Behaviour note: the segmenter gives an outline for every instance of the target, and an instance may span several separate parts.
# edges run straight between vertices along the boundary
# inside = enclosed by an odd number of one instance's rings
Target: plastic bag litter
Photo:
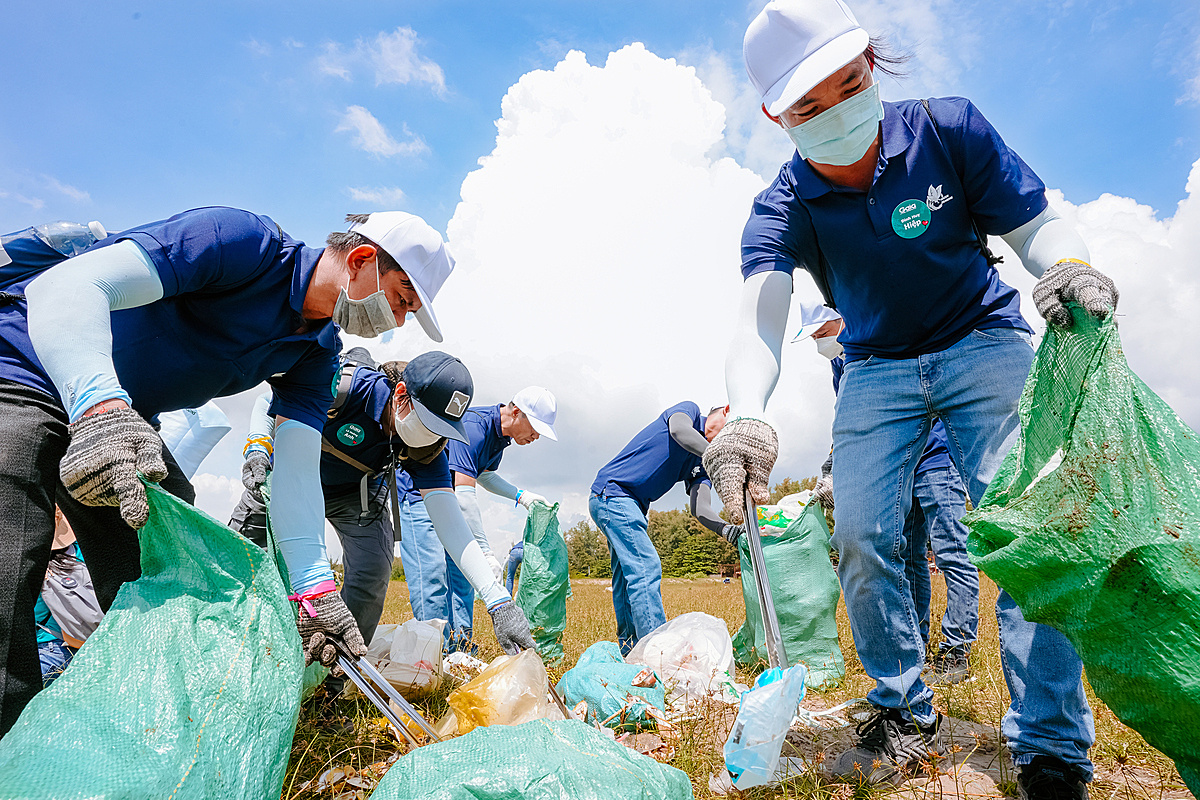
[[[444,620],[436,619],[427,621],[409,620],[402,624],[384,624],[378,626],[369,646],[367,657],[388,682],[405,698],[411,700],[419,699],[439,686],[444,676],[442,654]]]
[[[527,616],[538,652],[547,663],[554,667],[562,661],[564,654],[561,642],[566,623],[566,600],[569,594],[569,570],[566,544],[560,533],[557,516],[558,504],[551,506],[536,502],[528,513],[523,535],[524,553],[519,582],[514,600]]]
[[[788,664],[805,664],[808,668],[808,685],[813,688],[837,685],[845,674],[844,660],[837,633],[836,609],[840,594],[840,585],[830,560],[829,533],[823,510],[816,502],[807,505],[800,517],[775,536],[769,528],[763,528],[762,547]],[[765,637],[747,538],[742,536],[738,545],[746,620],[732,640],[737,663],[743,667],[766,666]]]
[[[738,714],[724,749],[725,765],[733,780],[733,787],[742,790],[783,780],[775,776],[780,766],[781,750],[799,704],[805,693],[806,668],[801,664],[784,670],[777,668],[769,669],[758,677],[753,688],[742,695]]]
[[[674,618],[639,640],[625,659],[628,664],[645,665],[652,669],[666,685],[668,703],[679,704],[708,698],[736,704],[738,695],[735,683],[732,644],[724,621],[702,612],[690,612]]]
[[[965,518],[971,528],[968,546],[976,565],[1011,594],[1027,619],[1054,626],[1068,637],[1081,658],[1094,691],[1120,719],[1173,759],[1189,789],[1200,796],[1200,521],[1200,444],[1195,433],[1129,369],[1121,349],[1115,320],[1099,323],[1075,307],[1073,327],[1066,331],[1050,326],[1037,353],[1019,405],[1020,435],[975,511]]]
[[[478,726],[503,725],[514,725],[537,719],[561,719],[562,715],[549,696],[548,677],[544,666],[536,651],[526,650],[516,656],[500,656],[480,675],[449,695],[448,702],[456,716],[458,732],[463,735]]]
[[[294,616],[279,573],[268,554],[212,518],[149,484],[150,518],[139,532],[142,577],[122,586],[109,613],[61,677],[35,697],[0,744],[0,798],[106,798],[110,800],[279,797],[292,744],[304,668]]]
[[[627,729],[652,728],[656,723],[649,709],[656,709],[660,716],[665,710],[665,696],[662,681],[655,680],[653,687],[633,686],[634,679],[648,668],[643,665],[627,663],[621,655],[619,646],[615,642],[603,641],[591,646],[581,655],[575,666],[564,674],[558,685],[558,691],[564,695],[567,706],[575,706],[582,701],[586,702],[586,722],[592,724],[599,723],[615,729]]]
[[[370,800],[590,800],[691,800],[693,796],[690,780],[684,772],[660,763],[612,740],[609,736],[581,722],[537,720],[520,725],[477,728],[468,735],[417,749],[400,759],[380,782]]]

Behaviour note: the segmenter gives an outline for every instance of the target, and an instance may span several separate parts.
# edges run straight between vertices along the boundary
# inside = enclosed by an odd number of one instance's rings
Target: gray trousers
[[[386,484],[382,482],[372,493],[366,514],[362,513],[360,495],[357,487],[325,498],[326,518],[336,531],[343,550],[344,577],[341,595],[357,624],[365,642],[370,643],[381,617],[391,574],[394,555],[394,532],[387,506],[388,492]],[[266,509],[261,498],[246,490],[233,513],[229,525],[260,546],[266,548]],[[326,682],[328,691],[339,692],[344,682],[340,679],[328,678]]]
[[[117,507],[86,507],[70,496],[59,479],[59,463],[69,443],[66,413],[55,399],[40,391],[6,380],[0,380],[0,507],[0,736],[8,731],[42,684],[33,609],[41,590],[50,556],[55,522],[54,511],[56,502],[73,528],[90,573],[101,608],[107,611],[122,583],[140,577],[140,551],[136,532],[122,521]],[[163,452],[169,475],[160,484],[164,489],[192,504],[195,491],[164,445]]]

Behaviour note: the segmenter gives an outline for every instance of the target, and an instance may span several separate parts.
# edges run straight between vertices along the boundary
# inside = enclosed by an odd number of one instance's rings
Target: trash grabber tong
[[[389,698],[416,724],[435,742],[441,742],[441,738],[420,714],[375,668],[366,657],[354,657],[341,642],[334,642],[339,652],[338,665],[399,733],[414,747],[420,746],[412,733],[403,723],[388,702]]]
[[[762,547],[756,507],[749,490],[748,486],[744,489],[745,517],[745,533],[750,554],[763,622],[765,645],[767,652],[769,667],[785,669],[789,666],[783,644],[777,615],[775,609]]]

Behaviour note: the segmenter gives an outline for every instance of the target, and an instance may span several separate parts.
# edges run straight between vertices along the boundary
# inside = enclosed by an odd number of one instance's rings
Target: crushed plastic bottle
[[[33,231],[46,244],[66,256],[73,257],[84,252],[98,241],[108,236],[106,229],[96,220],[85,225],[78,223],[59,221],[35,226]]]

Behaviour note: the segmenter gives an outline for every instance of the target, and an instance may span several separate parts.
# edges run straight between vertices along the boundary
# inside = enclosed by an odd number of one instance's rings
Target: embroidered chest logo
[[[463,415],[470,401],[470,397],[462,392],[454,391],[445,409],[445,413],[455,418],[461,418]]]
[[[954,198],[950,195],[944,195],[942,185],[935,186],[930,185],[927,195],[926,204],[930,211],[937,211],[946,203]]]

